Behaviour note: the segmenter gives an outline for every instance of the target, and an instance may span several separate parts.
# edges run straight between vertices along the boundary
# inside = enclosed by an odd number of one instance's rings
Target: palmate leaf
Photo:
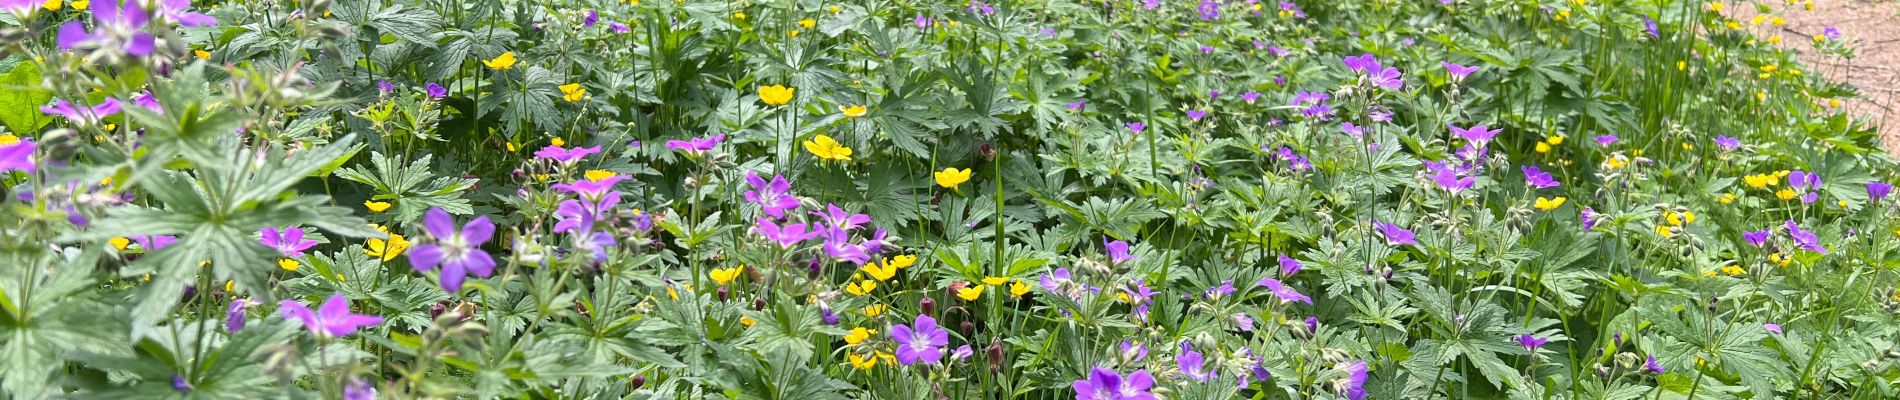
[[[123,315],[112,311],[85,290],[93,286],[92,273],[101,253],[97,248],[90,251],[67,249],[65,254],[49,252],[0,252],[0,301],[4,301],[4,312],[0,314],[0,388],[10,398],[40,398],[52,395],[57,368],[48,368],[63,362],[63,357],[72,352],[89,352],[107,354],[125,354]]]
[[[553,100],[561,96],[558,86],[563,83],[555,73],[539,66],[527,68],[519,80],[511,82],[506,78],[497,79],[499,90],[495,95],[482,97],[478,106],[484,117],[498,109],[507,127],[506,134],[512,138],[524,132],[524,127],[531,127],[543,130],[554,130],[561,124],[560,115]]]
[[[399,155],[388,155],[374,151],[371,158],[374,171],[358,167],[350,167],[338,171],[337,176],[370,186],[378,193],[372,199],[393,203],[392,209],[382,221],[409,221],[414,220],[429,209],[439,207],[452,214],[463,215],[473,214],[472,205],[460,195],[473,186],[477,180],[449,177],[436,177],[431,170],[432,155],[424,155],[408,163]]]
[[[417,45],[430,48],[436,48],[436,37],[441,34],[439,28],[443,21],[435,12],[424,8],[407,8],[400,4],[396,4],[377,13],[369,20],[369,26],[376,28],[382,32]]]
[[[39,111],[38,107],[50,102],[54,94],[40,88],[41,74],[37,63],[23,63],[16,64],[6,73],[0,76],[0,123],[17,136],[28,136],[52,121],[52,117]]]

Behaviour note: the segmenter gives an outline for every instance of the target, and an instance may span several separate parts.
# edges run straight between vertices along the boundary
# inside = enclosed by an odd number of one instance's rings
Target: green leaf
[[[12,132],[22,134],[34,132],[52,121],[51,117],[40,111],[39,107],[46,104],[54,97],[51,92],[40,88],[41,72],[37,64],[28,62],[18,63],[10,72],[0,76],[0,121]]]

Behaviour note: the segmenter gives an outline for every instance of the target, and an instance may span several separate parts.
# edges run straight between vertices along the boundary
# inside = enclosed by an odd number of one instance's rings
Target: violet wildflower
[[[161,0],[156,3],[158,13],[168,19],[181,25],[189,27],[212,26],[219,24],[215,18],[205,14],[186,11],[190,8],[191,0]]]
[[[189,395],[193,388],[187,379],[180,375],[174,375],[172,378],[172,385],[173,389],[183,395]]]
[[[1742,236],[1746,242],[1755,247],[1762,247],[1770,236],[1771,231],[1767,229],[1755,231],[1747,231],[1743,232]]]
[[[966,344],[961,346],[953,351],[951,355],[952,360],[957,361],[961,361],[973,356],[974,352],[972,347]]]
[[[260,243],[278,251],[283,255],[289,257],[300,257],[304,256],[304,251],[317,244],[315,240],[305,240],[305,234],[303,230],[295,227],[283,228],[268,227],[260,230]]]
[[[1595,137],[1594,136],[1594,141],[1601,146],[1609,146],[1613,144],[1620,139],[1616,135],[1600,135]]]
[[[565,183],[556,184],[551,187],[554,189],[575,194],[590,201],[600,201],[613,190],[618,182],[628,179],[626,176],[616,174],[598,180],[590,179],[583,179]]]
[[[347,336],[364,327],[380,324],[384,318],[374,315],[354,314],[349,311],[349,301],[340,293],[335,293],[324,302],[316,311],[294,300],[287,299],[280,302],[280,312],[288,319],[296,320],[320,338],[331,338]]]
[[[1648,16],[1644,16],[1644,23],[1647,33],[1653,38],[1660,38],[1659,27],[1656,21]]]
[[[1209,113],[1203,110],[1188,110],[1185,115],[1190,118],[1191,121],[1199,121]]]
[[[1279,268],[1280,266],[1282,276],[1291,276],[1296,274],[1302,270],[1303,266],[1300,261],[1284,254],[1279,254],[1277,259]]]
[[[811,230],[809,224],[801,223],[780,225],[767,218],[757,218],[754,231],[784,248],[789,248],[801,242],[817,237],[824,232]]]
[[[1277,46],[1268,46],[1267,51],[1271,54],[1277,57],[1285,57],[1291,54],[1291,52]],[[1279,79],[1278,78],[1279,84],[1284,84],[1283,77]]]
[[[1219,285],[1210,288],[1204,291],[1203,296],[1210,299],[1217,299],[1234,293],[1238,290],[1233,286],[1233,282],[1231,279],[1225,280]]]
[[[551,145],[535,152],[534,156],[539,159],[548,159],[557,161],[564,164],[573,162],[592,154],[599,153],[601,148],[599,146],[582,148],[578,147],[571,149]]]
[[[820,309],[821,313],[821,319],[824,324],[830,326],[836,326],[839,322],[840,316],[829,307],[827,306],[821,305]]]
[[[1784,333],[1782,328],[1780,325],[1772,323],[1765,323],[1763,326],[1766,331],[1779,335]]]
[[[726,134],[716,134],[709,136],[692,138],[688,140],[670,140],[665,142],[665,146],[670,149],[683,151],[690,155],[699,156],[713,149],[726,138]]]
[[[1138,122],[1129,122],[1125,124],[1128,130],[1135,134],[1141,134],[1146,128],[1146,124],[1136,121]]]
[[[427,96],[434,99],[442,99],[446,97],[447,93],[447,89],[444,87],[434,82],[430,82],[425,85]]]
[[[36,165],[33,157],[37,149],[35,142],[24,139],[14,139],[12,143],[0,143],[0,172],[18,170],[30,173],[36,170]]]
[[[583,19],[583,28],[591,28],[596,25],[599,19],[598,11],[593,10],[589,10],[585,15]]]
[[[1395,246],[1402,245],[1417,245],[1414,232],[1403,228],[1397,225],[1385,222],[1375,221],[1374,226],[1380,230],[1387,241],[1389,245]]]
[[[1082,99],[1066,104],[1067,108],[1072,111],[1081,111],[1086,107],[1087,103],[1087,99]]]
[[[1469,128],[1461,128],[1447,123],[1448,128],[1455,134],[1469,142],[1481,147],[1500,133],[1502,129],[1492,129],[1487,126],[1482,124],[1473,126]]]
[[[1661,374],[1665,373],[1665,369],[1661,364],[1657,362],[1653,355],[1649,355],[1646,360],[1643,367],[1644,369],[1653,374]]]
[[[1719,135],[1712,140],[1717,146],[1725,150],[1729,150],[1731,151],[1740,148],[1743,144],[1736,138],[1723,135]]]
[[[1159,0],[1144,0],[1142,7],[1148,10],[1153,10],[1159,6]]]
[[[343,400],[374,400],[377,394],[376,390],[373,386],[366,382],[352,377],[343,389]]]
[[[1260,92],[1249,90],[1250,91],[1243,92],[1240,97],[1246,103],[1250,105],[1255,103],[1261,94]]]
[[[1126,241],[1105,239],[1104,244],[1111,263],[1118,265],[1123,264],[1136,258],[1130,252],[1129,245]]]
[[[247,319],[246,309],[253,303],[248,299],[234,299],[231,304],[227,309],[227,313],[225,319],[225,326],[228,333],[235,333],[242,329],[246,325]]]
[[[1148,350],[1145,346],[1130,340],[1124,340],[1120,345],[1120,356],[1123,363],[1128,364],[1139,362],[1148,356]]]
[[[136,105],[158,114],[163,115],[165,111],[152,92],[147,91],[133,97],[132,103]]]
[[[829,227],[846,231],[853,230],[871,221],[871,217],[866,214],[855,214],[847,212],[835,204],[828,204],[828,209],[822,212],[813,210],[812,214],[818,216]]]
[[[1201,19],[1205,21],[1219,18],[1220,14],[1219,10],[1220,4],[1214,0],[1203,0],[1197,8]]]
[[[1465,80],[1471,74],[1480,70],[1479,66],[1466,66],[1446,61],[1441,61],[1441,65],[1445,68],[1451,79],[1455,82],[1459,82]]]
[[[1257,286],[1265,287],[1277,298],[1283,303],[1297,302],[1311,305],[1313,303],[1309,297],[1286,285],[1282,281],[1269,277],[1263,277],[1256,282]]]
[[[920,314],[912,325],[896,324],[890,330],[892,340],[897,344],[895,355],[901,365],[907,366],[920,362],[931,364],[939,363],[943,356],[942,350],[948,343],[948,331],[939,328],[934,318]]]
[[[1114,371],[1101,367],[1094,367],[1086,378],[1072,382],[1072,387],[1076,392],[1076,400],[1153,400],[1157,398],[1148,392],[1154,383],[1152,375],[1145,370],[1138,370],[1130,374],[1125,378]]]
[[[134,236],[130,238],[147,252],[152,252],[157,251],[169,246],[177,240],[174,236],[166,235],[144,235],[140,236]]]
[[[1528,351],[1534,354],[1547,343],[1548,339],[1546,338],[1541,338],[1528,334],[1517,336],[1517,341]]]
[[[1784,225],[1789,231],[1790,238],[1795,242],[1797,246],[1810,251],[1822,254],[1828,254],[1828,249],[1818,243],[1818,235],[1813,232],[1803,230],[1792,220],[1787,220]]]
[[[477,217],[463,225],[459,230],[455,227],[454,220],[447,212],[438,207],[434,207],[424,214],[423,223],[426,232],[434,241],[416,245],[409,251],[409,259],[418,273],[439,268],[441,285],[444,290],[453,293],[459,292],[468,274],[484,277],[492,275],[495,263],[491,256],[479,247],[492,237],[496,226],[485,216]]]
[[[835,259],[848,261],[860,266],[870,261],[871,257],[865,250],[863,246],[849,242],[849,236],[846,230],[837,228],[832,228],[823,231],[825,239],[822,248],[827,255]]]
[[[1885,182],[1877,181],[1871,181],[1865,184],[1867,194],[1870,200],[1876,202],[1881,201],[1891,193],[1893,185]],[[4,150],[0,150],[0,153],[4,153]],[[4,159],[4,156],[0,156],[0,159]]]
[[[914,24],[919,30],[926,29],[934,23],[934,20],[930,18],[923,15],[917,15],[913,20]]]
[[[1355,139],[1362,139],[1365,133],[1364,127],[1357,126],[1349,122],[1344,122],[1341,126],[1341,130]]]
[[[1449,164],[1432,161],[1425,161],[1427,176],[1439,187],[1453,194],[1459,193],[1472,187],[1475,183],[1475,177],[1462,174],[1458,168]]]
[[[1205,360],[1202,353],[1187,349],[1176,357],[1177,364],[1184,376],[1203,383],[1207,382],[1214,374],[1210,371],[1205,370]]]
[[[1215,48],[1209,45],[1203,45],[1198,48],[1202,54],[1210,54],[1214,52]]]
[[[1580,213],[1580,222],[1583,227],[1583,230],[1588,231],[1593,230],[1598,220],[1599,214],[1590,207],[1585,207]]]
[[[1344,387],[1341,394],[1351,400],[1364,400],[1367,394],[1367,392],[1364,387],[1369,378],[1367,362],[1360,360],[1348,364],[1344,364],[1340,367],[1346,371],[1347,375],[1343,383]]]
[[[1066,268],[1058,268],[1050,272],[1042,274],[1039,279],[1039,285],[1044,289],[1051,292],[1056,292],[1060,291],[1061,285],[1072,281],[1072,276],[1070,271]]]
[[[383,95],[387,95],[395,90],[395,86],[391,83],[386,80],[382,80],[377,83],[379,94]]]
[[[746,181],[753,189],[745,192],[744,196],[747,201],[760,205],[764,213],[775,218],[783,218],[786,211],[794,210],[798,208],[800,204],[796,197],[790,194],[790,185],[787,179],[781,175],[777,175],[769,182],[755,172],[747,172]]]
[[[623,34],[631,32],[631,28],[624,24],[616,22],[609,24],[609,28],[616,33],[620,33]]]
[[[85,126],[97,125],[104,118],[121,112],[122,103],[115,98],[107,97],[97,105],[89,106],[72,104],[64,100],[56,100],[53,105],[40,107],[43,113],[62,116],[76,125]]]
[[[94,21],[95,30],[88,32],[83,23],[77,20],[68,21],[59,28],[56,39],[58,47],[62,50],[70,50],[80,45],[93,44],[103,48],[118,48],[128,55],[142,58],[152,53],[155,49],[155,37],[144,30],[151,20],[151,14],[141,6],[142,0],[95,0],[90,3],[90,12]]]
[[[1561,186],[1561,183],[1555,180],[1553,176],[1534,166],[1525,165],[1520,168],[1528,185],[1541,189]]]
[[[1822,36],[1829,40],[1840,40],[1841,36],[1841,32],[1837,28],[1833,26],[1827,26],[1823,28]]]

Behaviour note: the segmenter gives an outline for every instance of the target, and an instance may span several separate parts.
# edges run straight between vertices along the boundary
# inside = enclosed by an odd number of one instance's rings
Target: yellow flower
[[[827,11],[832,14],[837,14],[841,12],[842,11],[841,7],[837,6],[834,5],[827,8]]]
[[[851,345],[856,345],[861,343],[876,333],[876,330],[872,330],[861,327],[854,328],[845,335],[844,340]]]
[[[992,286],[998,286],[1002,285],[1008,281],[1008,277],[1000,277],[990,276],[982,279],[982,281],[985,285]]]
[[[868,111],[866,105],[854,105],[850,106],[840,106],[841,113],[848,118],[856,118],[864,116]]]
[[[211,55],[211,53],[205,50],[194,50],[194,56],[198,59],[203,60],[208,59]]]
[[[1605,165],[1610,169],[1618,169],[1628,165],[1628,160],[1620,155],[1613,155],[1606,158]]]
[[[914,264],[918,257],[914,255],[899,255],[892,258],[886,258],[883,262],[896,268],[901,269],[906,268]]]
[[[729,267],[731,268],[719,269],[716,268],[710,271],[710,276],[718,285],[723,286],[736,279],[743,271],[743,267]]]
[[[389,202],[382,202],[370,200],[364,202],[364,206],[373,213],[380,213],[389,209],[393,205]]]
[[[863,311],[866,316],[874,318],[879,316],[885,312],[888,307],[882,304],[873,304],[865,307]]]
[[[790,88],[779,85],[773,85],[769,86],[763,86],[758,88],[758,93],[760,100],[769,105],[784,105],[789,103],[794,97],[796,88]]]
[[[1715,2],[1710,2],[1707,6],[1710,11],[1714,11],[1718,12],[1722,11],[1725,7],[1725,3]]]
[[[850,364],[855,368],[862,370],[867,370],[873,368],[877,363],[877,358],[875,355],[871,356],[865,356],[855,353],[850,353],[848,356]]]
[[[1683,71],[1686,70],[1686,61],[1679,61],[1676,65],[1679,71]]]
[[[605,170],[589,170],[584,173],[585,178],[590,181],[600,181],[617,176],[617,173]]]
[[[1023,282],[1023,281],[1019,279],[1010,285],[1010,293],[1012,296],[1020,298],[1030,291],[1030,286]]]
[[[1685,211],[1681,213],[1685,224],[1693,224],[1696,219],[1696,215],[1691,211]]]
[[[489,60],[484,60],[483,64],[492,69],[499,70],[504,70],[511,69],[518,62],[514,52],[510,51],[504,53],[493,59]]]
[[[808,151],[821,159],[843,161],[849,161],[853,152],[852,149],[843,145],[827,135],[819,134],[811,140],[805,141],[803,144]]]
[[[1535,202],[1534,207],[1540,210],[1547,211],[1560,207],[1568,200],[1564,197],[1557,197],[1554,199],[1549,199],[1539,196]]]
[[[1786,21],[1782,18],[1777,16],[1770,19],[1770,23],[1775,24],[1773,25],[1781,26],[1786,24]]]
[[[748,316],[742,316],[740,320],[741,324],[748,328],[753,326],[758,322]]]
[[[1790,257],[1785,257],[1780,253],[1771,253],[1769,257],[1770,261],[1778,266],[1786,267],[1793,259]]]
[[[845,289],[846,292],[857,296],[864,296],[870,294],[877,286],[876,281],[870,280],[862,280],[864,281],[848,283]]]
[[[735,12],[732,16],[734,20],[735,19],[739,20],[743,20],[747,19],[747,14],[743,12]]]
[[[1669,226],[1665,225],[1657,225],[1655,231],[1659,235],[1668,238],[1673,237],[1675,233]]]
[[[130,245],[130,240],[124,237],[114,237],[109,240],[110,245],[114,247],[117,251],[124,251],[126,247]]]
[[[293,272],[297,271],[300,266],[300,263],[293,259],[285,258],[279,260],[278,265],[282,270]]]
[[[1563,143],[1566,137],[1562,135],[1552,135],[1546,138],[1546,140],[1550,145],[1559,145]]]
[[[233,280],[227,280],[224,286],[224,292],[231,293],[235,292],[235,285],[234,287],[235,281]]]
[[[1736,198],[1735,193],[1724,193],[1723,195],[1717,196],[1716,201],[1722,204],[1731,204]]]
[[[977,285],[974,285],[958,290],[956,294],[958,298],[967,301],[974,301],[980,297],[984,290],[985,286]]]
[[[808,18],[809,19],[803,19],[798,22],[800,26],[806,29],[811,29],[815,27],[816,21]]]
[[[42,7],[49,11],[57,11],[61,8],[62,4],[61,0],[47,0],[42,3]]]
[[[1538,153],[1548,153],[1551,149],[1551,145],[1548,143],[1539,141],[1535,146],[1534,150]]]
[[[583,99],[587,95],[587,90],[578,83],[571,83],[559,86],[565,100],[569,102],[577,102]]]
[[[862,271],[868,274],[877,281],[887,281],[893,278],[897,272],[897,268],[886,263],[867,263],[861,267]]]
[[[1758,174],[1756,175],[1749,175],[1744,177],[1744,182],[1749,186],[1757,189],[1775,185],[1780,181],[1776,176],[1769,174]]]
[[[677,301],[679,298],[678,291],[674,288],[669,286],[667,289],[667,293],[670,299]]]
[[[933,174],[937,184],[942,187],[956,189],[959,185],[968,181],[971,176],[971,169],[966,169],[947,168],[942,171],[936,172]]]
[[[1746,272],[1741,268],[1734,265],[1731,265],[1720,268],[1721,272],[1729,276],[1737,276],[1742,275]]]
[[[1783,188],[1775,193],[1778,198],[1785,201],[1794,199],[1798,196],[1797,192],[1789,188]]]
[[[565,146],[566,143],[564,139],[559,137],[555,137],[550,140],[550,144],[557,147],[561,146]]]
[[[389,261],[401,255],[409,247],[409,243],[401,234],[390,233],[388,240],[376,238],[368,239],[364,252],[370,256],[379,258],[383,261]]]

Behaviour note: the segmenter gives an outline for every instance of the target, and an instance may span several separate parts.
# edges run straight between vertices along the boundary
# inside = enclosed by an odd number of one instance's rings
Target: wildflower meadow
[[[1825,62],[1856,57],[1857,34],[1830,28],[1809,38],[1782,28],[1783,18],[1813,8],[1803,0],[855,0],[0,0],[0,399],[934,399],[1900,399],[1900,199],[1892,191],[1900,167],[1882,146],[1876,120],[1841,108],[1860,95]],[[1813,42],[1806,59],[1780,45]]]

